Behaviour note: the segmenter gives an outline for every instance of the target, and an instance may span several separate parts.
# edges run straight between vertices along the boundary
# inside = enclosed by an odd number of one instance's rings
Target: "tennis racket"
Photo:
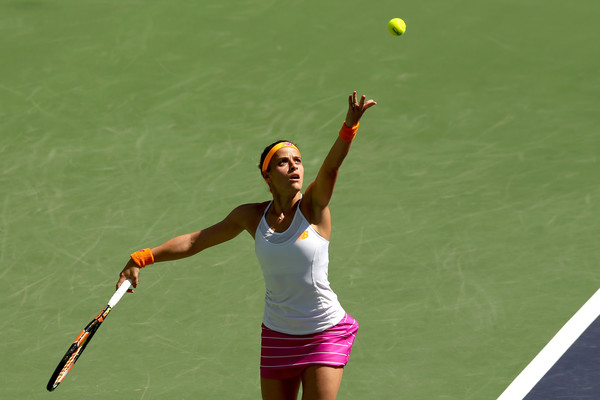
[[[119,301],[131,285],[131,281],[128,279],[121,285],[110,299],[106,307],[84,328],[71,345],[62,359],[59,363],[51,377],[47,385],[47,391],[53,391],[62,382],[75,363],[81,355],[102,323],[106,318],[111,310]]]

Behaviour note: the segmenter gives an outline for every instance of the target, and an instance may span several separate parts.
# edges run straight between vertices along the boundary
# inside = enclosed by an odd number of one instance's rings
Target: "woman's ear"
[[[271,184],[270,179],[267,172],[262,172],[263,179],[264,179],[267,184],[269,188],[270,193],[272,193]]]

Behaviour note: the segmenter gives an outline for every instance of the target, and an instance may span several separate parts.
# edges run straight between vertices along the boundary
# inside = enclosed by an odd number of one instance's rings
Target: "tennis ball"
[[[402,19],[398,18],[394,18],[388,22],[388,29],[390,33],[391,34],[395,36],[400,36],[404,34],[406,30],[406,24]]]

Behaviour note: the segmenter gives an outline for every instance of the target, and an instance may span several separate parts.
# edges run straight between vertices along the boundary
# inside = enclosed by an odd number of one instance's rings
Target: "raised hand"
[[[346,117],[345,122],[347,126],[351,127],[357,124],[366,110],[373,106],[377,104],[374,100],[365,101],[366,97],[365,95],[362,95],[359,102],[357,102],[357,93],[355,90],[352,95],[349,96],[349,108]]]

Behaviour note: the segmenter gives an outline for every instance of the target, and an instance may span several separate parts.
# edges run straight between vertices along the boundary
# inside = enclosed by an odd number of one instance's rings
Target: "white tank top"
[[[328,253],[329,241],[320,236],[303,215],[299,204],[289,228],[283,233],[274,232],[267,224],[265,216],[272,204],[272,201],[266,209],[255,234],[255,251],[263,272],[266,290],[263,324],[270,329],[287,334],[300,335],[323,331],[339,323],[346,313],[331,288],[328,279]]]

